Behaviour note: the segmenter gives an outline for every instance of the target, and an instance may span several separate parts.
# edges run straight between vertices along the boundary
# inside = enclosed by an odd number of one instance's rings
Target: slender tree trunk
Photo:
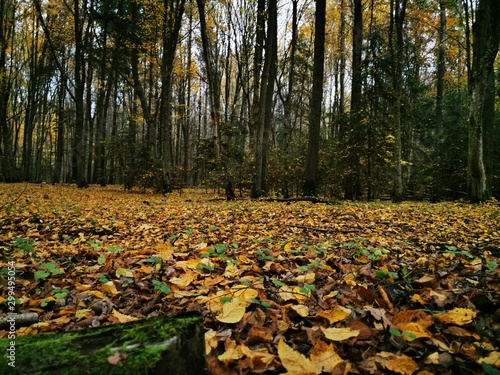
[[[268,190],[267,181],[267,157],[272,126],[273,98],[274,88],[274,84],[276,77],[277,49],[277,0],[269,0],[267,15],[268,20],[265,47],[265,57],[260,89],[260,104],[258,120],[256,124],[255,161],[255,168],[254,183],[252,193],[252,197],[257,197],[267,194]]]
[[[318,172],[320,139],[320,134],[323,94],[325,38],[326,0],[316,0],[315,23],[314,50],[313,75],[313,87],[310,101],[309,134],[308,149],[303,194],[306,196],[314,196],[318,194]]]
[[[394,101],[393,110],[394,132],[394,183],[393,202],[400,202],[403,198],[403,181],[402,158],[402,122],[403,90],[403,70],[404,42],[403,29],[406,10],[407,0],[394,0],[391,16],[390,45],[393,62],[394,60],[392,77],[393,83],[393,89]]]
[[[73,162],[74,178],[78,187],[82,188],[87,186],[85,163],[85,137],[84,139],[85,123],[84,94],[85,90],[85,56],[83,36],[84,19],[85,15],[83,10],[80,4],[80,0],[74,0],[74,22],[75,44],[75,67],[74,71],[75,91],[75,128],[73,150]]]
[[[354,0],[354,8],[353,37],[352,80],[350,118],[350,132],[348,136],[349,141],[348,148],[348,163],[347,167],[349,171],[346,177],[346,183],[345,198],[351,200],[355,200],[359,198],[361,194],[360,167],[361,140],[361,105],[362,83],[362,51],[363,31],[362,0]]]
[[[207,26],[205,8],[205,0],[197,0],[198,9],[200,18],[200,30],[203,48],[203,57],[206,68],[206,72],[209,89],[210,109],[210,115],[212,122],[215,157],[218,165],[221,159],[220,142],[220,125],[221,109],[220,94],[221,90],[220,85],[221,80],[219,72],[216,65],[216,60],[214,56],[215,48],[214,41],[209,40]]]
[[[468,161],[468,179],[467,183],[469,199],[474,202],[484,201],[491,196],[491,158],[489,149],[491,145],[485,135],[493,136],[495,92],[495,86],[494,63],[500,46],[500,3],[496,0],[480,0],[476,15],[476,20],[473,26],[473,53],[470,96],[469,138]]]
[[[439,3],[440,14],[438,38],[438,55],[437,59],[436,82],[436,98],[435,117],[437,140],[442,130],[443,114],[443,101],[444,87],[445,63],[445,56],[446,18],[446,0],[440,0]]]
[[[298,0],[292,0],[292,33],[290,45],[290,63],[288,79],[288,90],[284,106],[284,125],[283,148],[286,152],[293,137],[293,131],[294,127],[292,123],[292,107],[294,100],[294,90],[296,71],[295,73],[297,44],[298,34],[298,23],[297,16]]]
[[[10,50],[10,43],[12,39],[14,31],[14,24],[15,14],[14,3],[9,0],[0,0],[0,128],[1,132],[0,157],[0,181],[11,182],[15,181],[15,165],[12,141],[12,133],[8,121],[8,105],[11,92],[12,84],[7,64],[8,51]]]
[[[172,110],[171,106],[172,92],[172,72],[182,18],[184,13],[185,4],[185,0],[164,0],[162,32],[162,41],[163,49],[161,69],[161,81],[162,85],[160,99],[160,125],[159,138],[163,171],[162,190],[167,191],[170,189],[170,176],[169,171],[172,166],[172,158],[173,154],[172,149]]]

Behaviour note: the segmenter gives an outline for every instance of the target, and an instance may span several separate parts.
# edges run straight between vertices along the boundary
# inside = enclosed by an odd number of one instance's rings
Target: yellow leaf
[[[285,367],[289,374],[297,375],[301,375],[318,374],[315,367],[311,361],[311,360],[306,357],[302,354],[294,350],[285,343],[283,339],[280,339],[278,346],[278,354],[283,366]]]
[[[114,283],[112,282],[114,281],[110,281],[102,285],[101,286],[101,290],[104,292],[110,293],[110,294],[114,295],[118,293],[118,292]]]
[[[394,355],[384,363],[385,367],[390,370],[403,375],[411,375],[420,368],[414,360],[409,357],[405,355],[401,355],[397,356]]]
[[[271,363],[275,358],[275,356],[269,353],[266,349],[262,349],[252,350],[245,345],[241,345],[240,347],[243,354],[250,359],[250,368],[253,372],[260,373],[267,369]]]
[[[194,279],[194,277],[192,273],[190,272],[186,272],[185,274],[180,277],[181,278],[175,277],[170,279],[169,282],[175,285],[177,285],[181,287],[185,287],[189,286]]]
[[[236,277],[236,276],[240,275],[241,271],[239,269],[235,264],[231,263],[232,264],[228,264],[225,269],[224,276],[228,278]]]
[[[211,350],[217,348],[218,345],[217,332],[211,329],[209,331],[205,332],[205,341],[206,355],[210,355]]]
[[[117,319],[119,323],[125,323],[138,320],[138,318],[130,316],[123,314],[118,311],[114,309],[113,308],[112,315],[113,317]]]
[[[252,288],[250,288],[244,285],[238,285],[232,288],[234,292],[234,296],[238,298],[243,297],[244,298],[246,302],[250,302],[259,295],[258,291]]]
[[[116,270],[116,277],[119,278],[123,276],[124,277],[133,278],[134,275],[132,271],[131,270],[119,267]]]
[[[479,359],[478,362],[480,365],[483,361],[484,362],[488,364],[497,368],[500,368],[500,352],[498,351],[493,351],[489,353],[488,357],[484,357]]]
[[[323,340],[319,340],[314,347],[310,355],[310,358],[314,365],[318,373],[326,372],[331,374],[336,366],[343,362],[342,358],[336,353],[333,344],[327,345]]]
[[[455,324],[460,326],[471,323],[475,317],[477,313],[471,309],[463,308],[455,308],[444,314],[434,314],[434,317],[438,318],[441,322],[449,324]]]
[[[88,318],[92,316],[92,310],[90,309],[80,309],[75,312],[75,317],[78,319],[84,318]]]
[[[361,331],[357,330],[352,330],[349,328],[325,328],[321,327],[322,330],[326,338],[327,338],[333,341],[341,341],[346,340],[353,337],[357,337]]]
[[[351,315],[351,310],[343,307],[339,306],[332,310],[323,310],[317,313],[316,316],[326,318],[329,322],[331,324],[345,319],[349,316]]]
[[[307,306],[303,305],[293,305],[292,308],[295,311],[301,316],[303,317],[307,317],[309,314],[309,309]]]
[[[244,315],[246,310],[246,301],[244,297],[235,298],[230,302],[223,304],[222,308],[222,312],[215,318],[219,321],[225,323],[236,323],[240,321]]]
[[[238,360],[243,357],[244,354],[243,354],[241,349],[240,346],[235,346],[237,347],[227,349],[223,354],[218,356],[219,361],[229,361]]]

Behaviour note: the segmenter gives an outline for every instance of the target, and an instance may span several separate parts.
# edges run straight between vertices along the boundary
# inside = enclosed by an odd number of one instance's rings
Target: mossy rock
[[[0,363],[0,374],[53,375],[107,374],[111,375],[164,374],[174,375],[197,374],[207,374],[206,368],[202,317],[197,314],[171,317],[156,317],[128,323],[64,333],[46,333],[0,340],[0,349],[2,356]],[[15,341],[15,367],[12,366],[11,347],[11,341]],[[119,358],[118,364],[111,364],[107,359],[114,356]]]

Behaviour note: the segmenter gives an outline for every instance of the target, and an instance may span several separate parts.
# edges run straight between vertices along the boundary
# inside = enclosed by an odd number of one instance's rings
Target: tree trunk
[[[172,112],[171,108],[172,90],[172,72],[182,18],[184,13],[185,0],[163,0],[163,14],[162,37],[163,51],[161,69],[161,81],[162,85],[160,99],[160,122],[159,126],[160,130],[160,145],[163,173],[162,189],[164,192],[170,189],[170,176],[169,171],[172,166]]]
[[[272,125],[274,83],[276,78],[277,48],[277,0],[270,0],[268,4],[267,19],[268,17],[267,33],[265,45],[265,57],[260,89],[260,104],[258,120],[256,127],[255,158],[255,172],[252,196],[257,197],[267,194],[268,190],[267,183],[267,156]]]
[[[11,138],[12,134],[8,121],[8,113],[7,113],[12,84],[7,66],[7,56],[11,46],[9,46],[14,30],[14,20],[15,12],[13,2],[8,0],[0,0],[0,128],[1,132],[0,147],[0,181],[11,182],[15,181],[15,164]]]
[[[92,328],[81,331],[61,333],[42,333],[30,336],[17,337],[14,341],[6,338],[0,340],[0,346],[3,356],[0,366],[0,373],[6,374],[13,373],[24,375],[35,374],[64,374],[69,375],[92,374],[169,374],[176,375],[193,374],[207,374],[207,368],[205,359],[204,336],[201,316],[188,316],[158,317],[98,328]]]
[[[313,75],[313,85],[310,103],[309,131],[308,149],[305,176],[305,180],[303,188],[303,195],[308,196],[316,196],[318,193],[318,172],[320,140],[320,134],[322,107],[323,91],[324,67],[325,39],[326,0],[316,0],[315,23],[314,50]]]
[[[361,138],[361,115],[362,73],[361,67],[362,59],[363,25],[362,10],[362,4],[361,0],[354,0],[353,40],[352,77],[350,127],[350,132],[348,136],[348,166],[348,173],[346,177],[346,183],[345,198],[351,200],[357,200],[361,195],[360,166],[361,143],[364,141]]]
[[[197,0],[200,19],[200,30],[203,48],[203,58],[205,63],[207,79],[209,88],[210,110],[210,114],[212,122],[214,148],[217,165],[221,160],[220,150],[220,118],[221,116],[220,87],[221,78],[216,65],[216,60],[214,56],[215,48],[214,41],[209,40],[207,26],[205,8],[205,0]]]
[[[75,68],[74,72],[75,88],[75,129],[73,147],[73,169],[74,173],[73,177],[76,181],[78,188],[87,187],[85,161],[85,138],[84,140],[85,124],[84,97],[85,83],[85,55],[83,37],[84,15],[80,6],[80,0],[74,0],[74,15],[75,51]]]
[[[495,91],[494,63],[499,49],[500,39],[500,3],[496,0],[481,0],[476,13],[476,20],[473,26],[473,49],[470,96],[469,138],[468,161],[468,177],[467,186],[469,199],[473,202],[479,202],[488,199],[491,195],[491,159],[489,147],[492,147],[485,135],[493,135]]]
[[[390,38],[391,50],[394,63],[392,81],[393,79],[393,94],[395,98],[393,108],[394,134],[394,184],[393,201],[398,202],[402,200],[403,196],[403,182],[402,159],[402,116],[401,112],[403,104],[403,69],[404,47],[403,29],[406,10],[407,0],[394,0],[394,10],[391,14],[391,25]],[[396,41],[394,41],[394,32]]]

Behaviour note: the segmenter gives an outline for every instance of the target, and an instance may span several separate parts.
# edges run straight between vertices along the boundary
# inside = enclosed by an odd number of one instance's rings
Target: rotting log
[[[170,375],[207,374],[205,356],[203,322],[201,315],[191,315],[157,317],[121,324],[72,332],[58,333],[46,333],[0,340],[0,350],[2,354],[0,362],[0,374],[52,375],[109,374],[130,375],[143,374],[153,375],[166,374]]]

